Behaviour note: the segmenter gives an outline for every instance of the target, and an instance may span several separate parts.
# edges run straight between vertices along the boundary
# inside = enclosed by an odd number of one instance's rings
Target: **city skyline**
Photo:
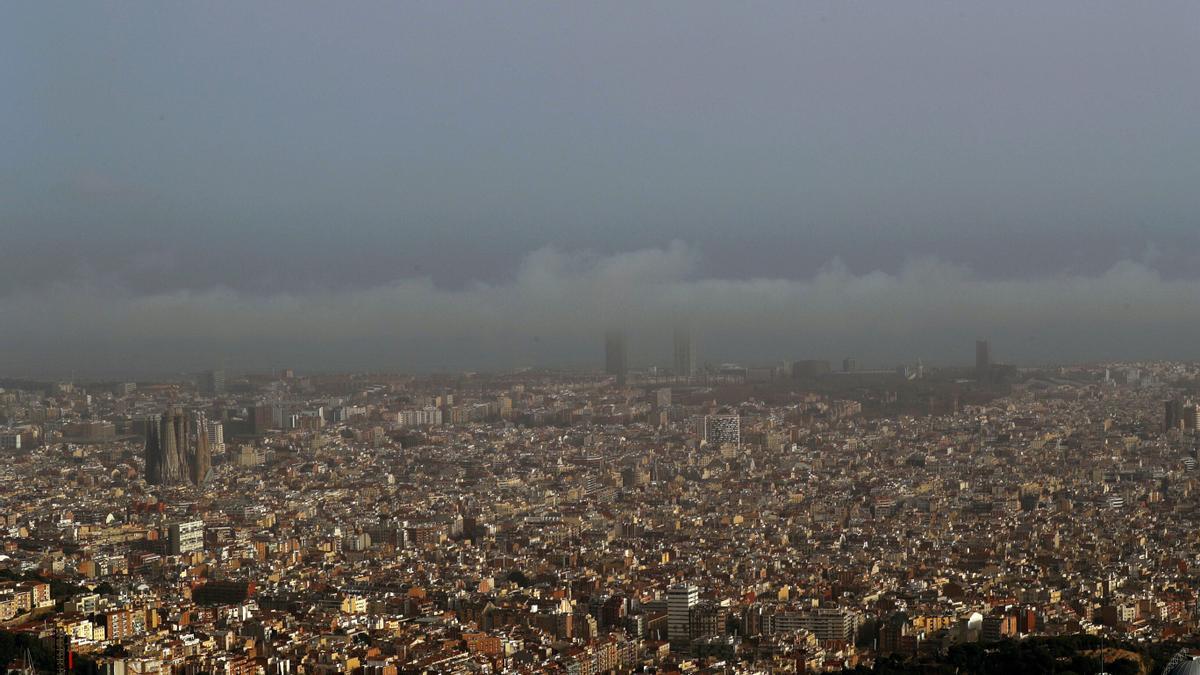
[[[0,469],[10,489],[1,510],[0,661],[21,673],[31,658],[42,672],[139,672],[163,675],[179,671],[285,675],[315,662],[330,672],[472,672],[779,672],[880,673],[941,672],[986,657],[981,673],[1086,671],[1106,644],[1104,672],[1183,672],[1200,657],[1194,543],[1200,443],[1200,364],[1166,362],[1012,369],[986,336],[973,342],[979,359],[947,372],[907,368],[881,371],[808,359],[790,368],[704,370],[693,377],[630,372],[627,383],[590,371],[439,374],[202,371],[189,381],[5,383],[0,392]],[[614,375],[624,372],[625,338],[609,331]]]
[[[1008,0],[886,3],[683,0],[546,3],[266,0],[141,4],[65,0],[0,6],[0,383],[0,670],[21,675],[336,675],[619,675],[1200,673],[1200,281],[1200,3]]]

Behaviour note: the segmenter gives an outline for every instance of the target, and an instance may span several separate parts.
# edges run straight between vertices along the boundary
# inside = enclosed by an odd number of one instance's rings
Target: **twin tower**
[[[145,451],[146,481],[154,485],[181,485],[188,484],[201,485],[209,476],[212,464],[205,415],[198,412],[189,415],[181,408],[169,408],[158,420],[147,425]]]

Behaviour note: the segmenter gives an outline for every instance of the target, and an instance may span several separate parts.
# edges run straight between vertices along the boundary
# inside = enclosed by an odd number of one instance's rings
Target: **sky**
[[[668,363],[672,325],[690,324],[701,362],[855,357],[863,364],[971,363],[975,338],[990,337],[996,359],[1019,363],[1196,356],[1200,330],[1200,4],[1192,2],[739,2],[686,2],[8,3],[0,12],[0,375],[105,377],[203,369],[436,369],[601,365],[604,330],[626,330],[632,364]]]

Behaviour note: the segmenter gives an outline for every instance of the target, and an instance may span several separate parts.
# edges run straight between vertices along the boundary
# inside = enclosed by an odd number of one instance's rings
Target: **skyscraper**
[[[212,395],[219,395],[225,391],[225,372],[221,369],[207,371],[201,375],[201,388],[203,392]]]
[[[1184,425],[1185,418],[1184,415],[1184,403],[1182,399],[1176,397],[1165,402],[1164,426],[1164,430],[1178,429]]]
[[[617,385],[624,386],[626,382],[627,368],[627,362],[625,336],[619,331],[611,331],[606,334],[605,341],[606,373],[615,376]]]
[[[170,408],[162,414],[156,424],[150,424],[147,428],[145,448],[146,481],[151,484],[160,485],[199,484],[206,480],[211,470],[211,453],[204,415],[200,412],[189,416],[182,408]]]
[[[695,357],[692,346],[691,334],[685,328],[676,328],[674,332],[674,353],[673,372],[675,376],[689,378],[695,374]]]
[[[976,354],[975,367],[977,375],[982,376],[986,376],[990,369],[991,364],[990,353],[990,344],[988,340],[976,340]]]

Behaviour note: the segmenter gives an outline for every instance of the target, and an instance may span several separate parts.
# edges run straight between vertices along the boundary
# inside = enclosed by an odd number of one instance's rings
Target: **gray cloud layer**
[[[1096,275],[1156,242],[1164,276],[1192,278],[1200,267],[1200,86],[1200,3],[1188,0],[1143,3],[1058,0],[732,3],[722,0],[569,3],[415,2],[217,2],[144,6],[120,3],[9,3],[0,13],[0,289],[37,287],[50,280],[111,284],[141,292],[200,291],[220,285],[241,291],[281,293],[376,287],[398,277],[427,276],[448,288],[506,281],[527,252],[548,245],[612,254],[684,239],[701,251],[711,276],[801,278],[836,256],[854,269],[898,272],[902,260],[927,256],[964,263],[988,279],[1055,274]]]
[[[1193,354],[1200,241],[1200,86],[1200,3],[1188,0],[1142,3],[1060,0],[732,3],[722,0],[567,2],[213,2],[167,4],[32,2],[0,6],[0,217],[0,373],[157,371],[212,366],[421,367],[595,362],[603,329],[626,324],[635,362],[664,359],[672,321],[693,322],[704,358],[741,360],[854,355],[863,361],[968,361],[973,337],[991,335],[999,358],[1034,360]]]
[[[0,298],[2,316],[25,318],[6,330],[2,345],[5,371],[155,372],[201,368],[220,363],[237,368],[296,366],[322,369],[367,368],[509,367],[519,365],[598,365],[603,331],[616,326],[628,331],[634,363],[667,362],[672,325],[691,323],[702,359],[767,362],[773,359],[854,356],[867,363],[885,364],[922,357],[931,363],[967,363],[975,336],[992,337],[999,358],[1020,361],[1191,356],[1200,333],[1200,281],[1166,279],[1143,262],[1123,261],[1099,275],[1000,280],[980,279],[964,267],[930,259],[909,261],[898,273],[853,273],[836,259],[808,279],[723,279],[706,274],[706,259],[692,246],[676,244],[604,256],[546,248],[528,254],[511,282],[444,289],[421,277],[365,289],[298,293],[256,294],[224,289],[141,294],[73,284],[21,291]]]

